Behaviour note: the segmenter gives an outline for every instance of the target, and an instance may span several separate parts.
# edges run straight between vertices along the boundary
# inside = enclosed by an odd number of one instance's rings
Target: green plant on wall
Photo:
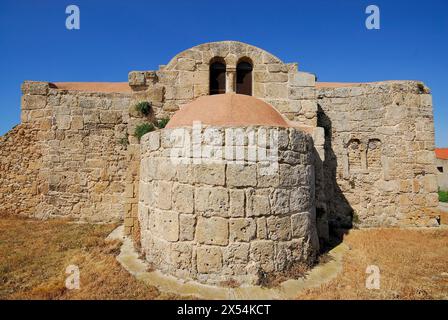
[[[138,102],[135,106],[136,111],[140,112],[139,113],[144,115],[147,116],[150,114],[151,110],[151,103],[150,103],[146,101],[140,101],[142,102]]]
[[[439,197],[439,201],[442,202],[443,202],[447,203],[448,201],[448,191],[444,191],[439,189],[438,193]]]
[[[154,131],[155,129],[154,125],[151,123],[142,123],[144,124],[137,125],[134,132],[134,136],[137,137],[139,141],[144,134]]]
[[[156,125],[157,128],[161,129],[165,128],[165,127],[169,121],[169,119],[167,118],[163,118],[158,120],[157,120],[155,125]]]

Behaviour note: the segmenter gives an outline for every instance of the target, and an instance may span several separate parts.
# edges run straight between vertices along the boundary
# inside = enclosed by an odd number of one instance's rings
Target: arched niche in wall
[[[241,94],[248,95],[252,95],[252,73],[253,67],[252,62],[247,59],[245,59],[238,62],[236,70],[236,93]]]
[[[218,94],[222,94],[226,93],[226,65],[223,59],[217,58],[211,61],[210,64],[209,81],[210,95]]]
[[[367,147],[367,167],[370,168],[380,168],[381,166],[381,158],[382,148],[381,141],[378,139],[369,139]]]
[[[359,170],[363,168],[362,163],[362,148],[361,141],[358,139],[350,139],[347,145],[347,150],[348,162],[349,170]]]

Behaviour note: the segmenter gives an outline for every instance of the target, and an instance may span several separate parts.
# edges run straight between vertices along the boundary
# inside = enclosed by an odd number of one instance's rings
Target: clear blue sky
[[[420,79],[432,89],[435,118],[437,147],[448,146],[448,0],[392,0],[384,1],[374,0],[254,1],[230,0],[158,1],[42,0],[36,1],[0,0],[0,135],[20,122],[20,84],[25,80],[62,81],[126,81],[129,70],[154,70],[161,64],[166,64],[172,56],[185,49],[204,42],[224,40],[237,40],[258,46],[273,53],[286,62],[298,62],[301,70],[316,73],[320,81],[362,82],[392,79]],[[381,30],[368,31],[365,27],[365,8],[370,4],[378,5],[381,11]],[[71,4],[79,5],[81,13],[81,29],[69,31],[65,27],[65,7]]]

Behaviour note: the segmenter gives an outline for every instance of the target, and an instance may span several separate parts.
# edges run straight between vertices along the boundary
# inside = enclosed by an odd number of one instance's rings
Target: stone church
[[[0,212],[41,218],[64,217],[91,222],[107,222],[124,220],[125,232],[133,234],[140,242],[148,260],[167,273],[184,278],[217,284],[224,275],[233,275],[242,283],[255,283],[260,270],[267,272],[282,270],[291,262],[312,259],[336,228],[395,226],[434,226],[438,224],[436,209],[438,202],[434,149],[434,133],[432,101],[429,89],[419,81],[387,81],[368,83],[340,83],[318,82],[314,74],[301,71],[297,63],[285,63],[272,54],[254,46],[235,41],[222,41],[202,44],[181,52],[156,71],[131,71],[126,82],[122,83],[25,81],[22,86],[21,123],[0,138]],[[220,145],[227,146],[226,128],[263,130],[278,127],[278,170],[273,177],[267,178],[260,174],[261,163],[250,161],[245,154],[239,167],[226,163],[173,165],[166,155],[175,147],[168,135],[177,128],[184,128],[188,134],[198,120],[221,139]],[[154,123],[162,119],[171,119],[165,128],[150,132],[140,139],[133,134],[144,123]],[[151,107],[147,115],[137,111],[136,104],[145,102]],[[240,144],[248,150],[248,142]]]

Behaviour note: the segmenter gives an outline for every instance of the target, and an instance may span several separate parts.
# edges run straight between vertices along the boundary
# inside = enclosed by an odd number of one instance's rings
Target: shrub
[[[438,193],[439,197],[439,201],[442,202],[448,202],[448,191],[443,191],[439,189]]]
[[[150,114],[151,110],[151,105],[149,102],[145,101],[141,101],[135,105],[135,109],[140,113],[146,116],[147,116]]]
[[[143,135],[147,133],[155,130],[154,125],[151,123],[144,123],[140,125],[139,124],[136,128],[135,127],[134,136],[138,138],[139,142]]]
[[[161,129],[165,128],[165,127],[169,121],[169,119],[167,118],[162,118],[164,119],[157,120],[156,124],[157,128]]]

